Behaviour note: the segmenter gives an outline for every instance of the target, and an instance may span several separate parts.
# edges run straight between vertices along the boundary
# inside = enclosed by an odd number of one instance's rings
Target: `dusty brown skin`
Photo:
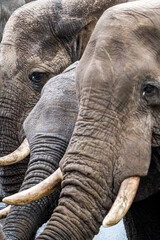
[[[150,195],[155,194],[147,199],[140,202],[141,206],[145,205],[136,216],[134,209],[138,208],[139,203],[135,203],[131,209],[131,223],[128,230],[128,238],[134,240],[142,240],[151,239],[158,240],[160,237],[158,209],[157,212],[147,209],[147,206],[154,209],[159,197],[159,181],[157,182],[159,175],[159,170],[156,165],[159,154],[160,79],[159,53],[160,49],[160,2],[157,0],[151,1],[141,1],[114,7],[106,11],[98,22],[83,56],[78,67],[77,76],[77,90],[80,105],[78,117],[73,135],[68,148],[67,152],[61,161],[60,166],[64,177],[62,183],[62,189],[59,204],[52,216],[50,222],[45,230],[37,239],[44,239],[48,240],[53,239],[70,239],[74,240],[91,239],[98,231],[104,217],[111,206],[117,194],[121,182],[128,177],[133,176],[141,176],[141,182],[140,191],[137,195],[137,199],[144,199]],[[136,223],[136,219],[140,224],[138,227]],[[155,174],[151,178],[151,172]],[[148,218],[150,213],[155,215],[150,215],[150,219]],[[137,219],[140,215],[140,221]],[[148,222],[144,222],[147,218]]]

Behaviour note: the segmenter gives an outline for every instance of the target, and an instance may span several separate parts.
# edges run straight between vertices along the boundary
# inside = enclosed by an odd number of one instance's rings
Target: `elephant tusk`
[[[139,185],[140,179],[140,177],[132,177],[125,179],[121,184],[117,197],[109,212],[103,221],[103,226],[105,227],[109,227],[114,225],[118,223],[125,215],[129,209],[133,201],[137,191]]]
[[[5,208],[1,210],[0,211],[0,219],[2,219],[6,217],[10,211],[11,207],[11,205],[10,205]]]
[[[24,139],[24,140],[20,146],[13,152],[6,156],[0,158],[0,165],[9,165],[13,164],[22,160],[30,154],[30,150],[28,141],[26,140],[28,139]]]
[[[38,184],[34,186],[29,189],[23,191],[10,196],[3,199],[2,201],[9,204],[14,205],[24,205],[38,200],[50,194],[60,188],[62,179],[63,177],[60,168],[58,168],[55,172],[43,181]]]

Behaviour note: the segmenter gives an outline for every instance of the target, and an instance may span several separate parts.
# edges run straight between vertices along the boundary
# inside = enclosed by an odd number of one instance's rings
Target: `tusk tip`
[[[20,146],[13,152],[9,154],[6,156],[0,157],[0,165],[11,165],[16,163],[22,160],[30,154],[30,149],[29,144],[27,139],[24,139],[24,140]]]
[[[32,202],[32,201],[27,200],[29,201],[26,200],[24,201],[20,199],[19,201],[19,199],[15,199],[14,195],[12,195],[10,196],[3,199],[2,198],[2,202],[7,204],[10,205],[16,205],[20,206],[21,205],[25,205]],[[16,193],[15,195],[17,195]]]
[[[10,204],[10,201],[8,201],[8,197],[6,197],[2,199],[2,202],[8,204]]]
[[[108,224],[103,222],[102,225],[104,228],[109,228],[111,226],[109,225]]]
[[[133,201],[139,185],[140,179],[140,177],[129,177],[122,182],[117,196],[112,206],[107,215],[104,219],[102,225],[105,227],[109,227],[115,225],[125,216],[129,209]]]
[[[104,228],[108,228],[113,226],[117,224],[119,221],[114,221],[114,222],[108,219],[107,220],[107,215],[106,218],[103,220],[102,225]]]
[[[102,226],[105,228],[111,227],[106,223],[108,222],[103,221]]]
[[[2,219],[6,217],[10,211],[11,207],[10,205],[4,208],[5,209],[0,210],[0,219]]]

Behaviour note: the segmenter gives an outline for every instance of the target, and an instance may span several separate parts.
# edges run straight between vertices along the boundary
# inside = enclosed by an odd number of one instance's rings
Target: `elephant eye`
[[[145,97],[149,97],[155,95],[157,92],[157,88],[154,86],[149,84],[147,85],[143,88],[143,93],[141,94]]]
[[[41,90],[45,84],[49,79],[50,78],[50,74],[46,72],[43,72],[36,71],[32,72],[29,76],[29,78],[31,82],[32,87],[36,90],[36,91],[41,92]]]
[[[35,83],[37,83],[41,82],[42,78],[44,77],[45,73],[41,72],[33,72],[29,77],[29,79]]]
[[[146,102],[148,106],[159,106],[160,104],[160,88],[157,86],[150,84],[145,84],[142,88],[142,97]]]

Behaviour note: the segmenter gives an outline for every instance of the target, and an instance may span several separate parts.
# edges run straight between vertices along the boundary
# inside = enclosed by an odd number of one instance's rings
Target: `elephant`
[[[31,148],[30,160],[26,175],[20,190],[20,192],[41,181],[58,168],[59,161],[62,158],[67,147],[72,134],[78,111],[78,104],[76,96],[75,83],[75,68],[78,62],[75,62],[62,73],[49,80],[44,86],[42,90],[41,97],[24,122],[24,129]],[[8,240],[9,239],[33,239],[38,227],[40,227],[42,223],[48,220],[52,212],[59,195],[59,190],[54,195],[52,194],[48,197],[44,198],[37,203],[37,208],[34,203],[25,207],[14,206],[11,210],[5,221],[4,228],[4,232]],[[32,224],[36,216],[37,222]],[[23,229],[23,232],[19,233],[19,229]],[[27,223],[29,217],[30,219],[29,225]],[[31,212],[33,212],[33,217],[31,216]],[[39,191],[40,195],[43,191]],[[19,221],[23,218],[23,222]],[[13,224],[14,220],[14,228],[12,228]],[[24,212],[29,213],[24,215]],[[47,211],[49,207],[50,211]],[[18,231],[14,230],[18,228]],[[31,227],[29,232],[30,225]]]
[[[115,224],[125,216],[125,223],[128,240],[156,240],[160,239],[159,219],[160,211],[158,206],[160,198],[160,167],[159,163],[160,149],[159,135],[160,109],[160,68],[159,64],[160,40],[160,0],[142,0],[137,2],[125,3],[112,7],[105,11],[98,21],[76,69],[76,89],[79,107],[77,118],[72,136],[66,151],[60,162],[56,181],[61,181],[61,191],[58,203],[44,231],[36,240],[64,240],[68,239],[75,240],[91,240],[98,231],[101,224],[107,227]],[[21,197],[18,193],[13,203],[14,196],[4,199],[6,203],[19,204]],[[55,187],[56,182],[51,185]],[[50,176],[55,177],[54,173]]]

